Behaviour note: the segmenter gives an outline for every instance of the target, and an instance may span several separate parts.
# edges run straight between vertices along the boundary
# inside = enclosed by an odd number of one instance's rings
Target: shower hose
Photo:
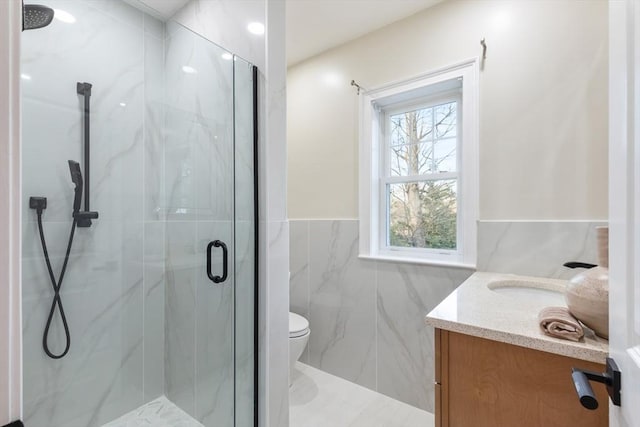
[[[71,342],[69,329],[60,294],[65,273],[69,258],[76,226],[76,219],[74,218],[72,224],[65,256],[61,271],[57,283],[54,275],[49,256],[43,230],[42,217],[42,211],[38,209],[37,216],[37,220],[40,238],[48,272],[54,293],[54,297],[44,331],[43,338],[43,348],[45,352],[50,358],[59,359],[65,356],[69,351]],[[66,337],[66,342],[64,351],[56,355],[51,352],[48,345],[48,338],[50,327],[52,323],[57,305]]]

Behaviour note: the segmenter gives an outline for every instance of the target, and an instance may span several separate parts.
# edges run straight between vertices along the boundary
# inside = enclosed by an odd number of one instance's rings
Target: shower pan
[[[142,425],[246,427],[257,426],[257,172],[257,67],[172,20],[164,22],[121,0],[41,0],[42,6],[26,1],[25,28],[21,39],[22,115],[22,190],[23,388],[24,424],[28,427],[118,427]]]

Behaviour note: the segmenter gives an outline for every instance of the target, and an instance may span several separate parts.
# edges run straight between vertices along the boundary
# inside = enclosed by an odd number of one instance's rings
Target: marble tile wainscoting
[[[467,278],[472,274],[473,270],[362,260],[358,258],[358,220],[290,220],[290,263],[291,273],[290,292],[291,310],[309,318],[311,333],[308,346],[300,361],[419,408],[432,412],[434,403],[433,380],[433,329],[424,322],[424,316]]]
[[[425,315],[474,272],[467,269],[364,260],[358,258],[358,220],[290,220],[290,309],[310,319],[311,334],[308,346],[300,361],[432,413],[434,408],[433,375],[434,358],[433,329],[424,323]],[[479,221],[478,270],[561,278],[570,278],[576,272],[562,267],[562,263],[572,260],[594,262],[596,257],[594,226],[605,224],[600,221]]]
[[[607,221],[478,221],[478,258],[477,267],[478,271],[484,271],[564,279],[569,279],[579,272],[562,266],[566,261],[579,261],[597,264],[596,226],[607,225]]]

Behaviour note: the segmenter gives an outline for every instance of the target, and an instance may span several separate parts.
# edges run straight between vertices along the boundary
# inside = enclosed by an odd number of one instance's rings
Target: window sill
[[[475,270],[477,265],[454,261],[446,261],[412,257],[396,256],[372,255],[359,255],[358,258],[368,260],[399,263],[404,263],[421,265],[445,267]]]

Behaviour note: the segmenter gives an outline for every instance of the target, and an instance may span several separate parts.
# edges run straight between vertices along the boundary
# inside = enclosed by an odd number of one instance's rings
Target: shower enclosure
[[[257,71],[254,66],[173,21],[163,22],[127,0],[40,0],[56,12],[50,25],[22,33],[22,242],[24,423],[27,427],[160,426],[244,427],[256,425],[257,185],[255,172]],[[76,227],[63,280],[59,280],[73,222],[88,204],[95,215],[89,225]],[[37,219],[40,210],[52,274],[47,269]],[[90,98],[79,90],[79,84],[90,84]],[[28,204],[31,197],[39,197],[39,207]],[[87,191],[76,191],[79,176]]]

